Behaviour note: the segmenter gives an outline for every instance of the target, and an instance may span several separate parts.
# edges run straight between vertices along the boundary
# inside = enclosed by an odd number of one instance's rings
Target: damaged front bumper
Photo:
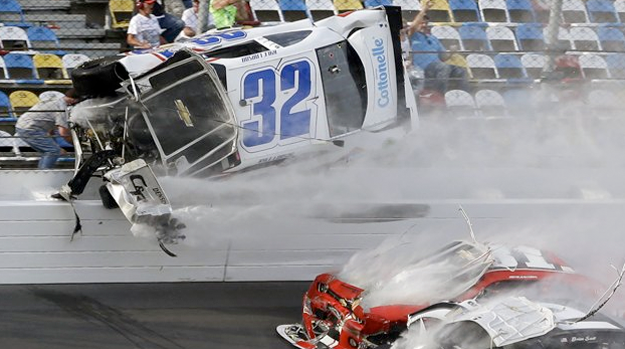
[[[177,256],[167,248],[165,244],[175,244],[184,239],[185,235],[181,232],[186,226],[172,215],[173,211],[171,204],[154,173],[143,159],[138,159],[106,171],[103,176],[107,183],[99,190],[103,202],[107,208],[118,207],[132,225],[131,231],[136,235],[145,236],[155,236],[161,249],[171,257]],[[67,185],[63,186],[57,196],[73,204],[74,196],[81,194],[89,180],[95,172],[100,170],[100,163],[110,161],[113,153],[102,152],[84,163]],[[76,225],[72,234],[72,240],[76,233],[82,230],[79,217],[75,209]]]

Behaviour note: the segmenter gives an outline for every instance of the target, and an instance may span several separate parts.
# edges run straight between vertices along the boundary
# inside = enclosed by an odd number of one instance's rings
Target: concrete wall
[[[624,222],[625,200],[617,198],[509,198],[496,196],[492,198],[426,198],[424,185],[421,200],[416,197],[400,199],[392,195],[367,203],[346,197],[344,201],[294,197],[288,200],[278,196],[259,205],[251,194],[235,200],[230,192],[227,199],[217,192],[212,200],[176,207],[176,213],[187,225],[187,239],[181,244],[172,247],[179,257],[169,257],[160,250],[153,237],[135,237],[130,231],[130,225],[118,210],[104,210],[94,192],[95,182],[75,204],[83,226],[83,234],[69,241],[74,225],[73,211],[68,203],[48,199],[48,195],[69,178],[70,173],[61,171],[0,171],[0,182],[3,186],[0,196],[0,284],[33,283],[156,282],[270,280],[310,280],[317,274],[340,266],[359,250],[378,246],[387,239],[428,234],[433,240],[448,241],[455,238],[469,239],[467,225],[458,212],[460,203],[470,216],[478,239],[507,236],[516,241],[539,241],[566,253],[580,248],[596,255],[596,248],[603,246],[604,258],[612,258],[624,250],[620,233]],[[228,186],[223,182],[206,182],[206,188]],[[188,192],[202,192],[192,187],[180,191],[182,196],[188,196]],[[164,180],[165,190],[175,189],[170,180]],[[571,192],[563,189],[551,188],[558,192]],[[440,185],[430,178],[430,185]],[[181,198],[174,195],[174,204]],[[429,177],[421,171],[422,178]]]

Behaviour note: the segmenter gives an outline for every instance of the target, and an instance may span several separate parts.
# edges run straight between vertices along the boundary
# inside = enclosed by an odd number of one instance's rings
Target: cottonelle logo
[[[374,41],[374,47],[372,50],[372,54],[376,61],[377,59],[377,89],[381,95],[377,100],[377,105],[380,107],[385,107],[389,104],[390,100],[388,68],[384,44],[384,40],[380,38],[376,38]]]

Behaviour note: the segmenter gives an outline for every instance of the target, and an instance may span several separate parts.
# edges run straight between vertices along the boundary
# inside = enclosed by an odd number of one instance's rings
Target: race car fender
[[[171,252],[166,250],[162,244],[175,243],[185,238],[179,230],[185,227],[172,217],[172,208],[170,202],[156,177],[151,169],[143,159],[137,159],[105,173],[104,177],[109,181],[106,186],[112,196],[129,222],[133,224],[133,233],[144,233],[147,226],[154,233],[164,251],[172,256]]]
[[[361,29],[347,39],[362,59],[368,81],[374,83],[368,89],[368,102],[366,115],[362,126],[363,130],[374,131],[382,129],[397,120],[397,83],[393,52],[392,38],[386,21],[380,21],[380,26],[372,26]]]

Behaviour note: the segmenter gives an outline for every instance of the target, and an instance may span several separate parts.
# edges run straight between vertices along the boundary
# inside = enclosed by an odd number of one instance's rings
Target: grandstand
[[[36,167],[38,155],[18,138],[14,138],[16,119],[26,110],[43,98],[49,98],[54,91],[62,92],[71,87],[70,72],[79,64],[91,58],[117,54],[125,48],[123,36],[115,35],[114,31],[105,29],[105,13],[109,0],[0,0],[0,159],[0,167]],[[61,160],[60,166],[73,166],[70,161]]]
[[[613,101],[615,96],[625,95],[625,10],[625,0],[562,0],[562,12],[554,18],[557,22],[555,27],[549,27],[550,11],[557,0],[450,0],[437,5],[437,11],[448,10],[449,16],[436,15],[429,16],[432,27],[432,35],[436,36],[447,50],[452,50],[454,59],[446,63],[464,67],[470,79],[470,89],[466,91],[447,91],[444,96],[432,97],[433,91],[423,90],[423,78],[414,79],[415,91],[420,98],[424,117],[431,112],[441,115],[492,119],[493,110],[498,110],[502,117],[511,117],[519,114],[517,110],[520,105],[526,114],[538,111],[546,105],[540,94],[555,95],[549,100],[556,103],[568,103],[571,96],[585,108],[597,107],[597,99],[605,98],[606,102],[600,110],[614,116],[620,112]],[[423,71],[417,71],[413,76],[428,76]],[[580,93],[569,93],[572,89]],[[421,54],[412,50],[413,55]]]

